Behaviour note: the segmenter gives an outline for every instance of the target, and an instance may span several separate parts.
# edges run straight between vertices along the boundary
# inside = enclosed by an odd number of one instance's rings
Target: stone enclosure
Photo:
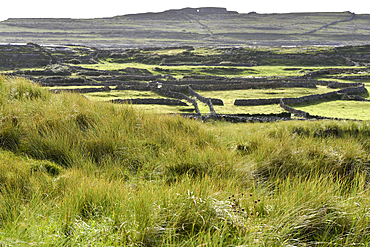
[[[315,88],[319,85],[339,90],[324,94],[311,95],[297,98],[244,99],[235,99],[234,106],[248,106],[278,104],[287,112],[303,118],[323,118],[323,116],[312,116],[308,113],[296,110],[292,106],[303,103],[325,99],[359,100],[367,101],[356,94],[367,92],[363,83],[342,83],[335,81],[322,81],[311,78],[320,75],[332,75],[334,80],[336,74],[345,73],[361,74],[363,69],[358,68],[344,69],[326,69],[313,72],[308,72],[299,77],[277,78],[257,78],[187,75],[181,79],[177,79],[165,73],[158,75],[154,75],[145,69],[132,68],[128,67],[122,70],[114,71],[91,69],[83,68],[77,64],[82,63],[95,63],[99,56],[116,57],[117,51],[103,51],[85,47],[76,47],[56,46],[46,47],[30,43],[23,45],[6,45],[1,47],[0,67],[6,66],[14,71],[6,74],[12,76],[22,76],[30,79],[44,86],[50,87],[59,86],[77,86],[73,89],[51,89],[54,93],[62,90],[71,91],[79,93],[104,92],[115,90],[131,90],[152,91],[167,98],[165,99],[144,98],[124,99],[116,99],[111,102],[118,103],[145,104],[174,105],[186,106],[189,104],[194,106],[195,115],[186,115],[204,119],[220,119],[233,122],[254,121],[274,121],[291,119],[287,116],[270,116],[258,114],[258,116],[249,116],[221,115],[216,112],[213,105],[224,105],[222,99],[206,98],[195,91],[209,91],[275,88]],[[197,102],[201,102],[209,106],[209,113],[207,117],[201,116]],[[18,69],[23,67],[44,67],[44,70]],[[364,79],[365,77],[359,75],[350,77],[350,79]],[[196,63],[197,66],[204,66],[210,64]],[[178,47],[182,49],[193,50],[188,47]],[[166,72],[164,69],[157,67],[158,71]],[[247,66],[243,63],[234,66]],[[219,64],[212,64],[212,66],[222,66]],[[182,64],[171,64],[177,66]]]

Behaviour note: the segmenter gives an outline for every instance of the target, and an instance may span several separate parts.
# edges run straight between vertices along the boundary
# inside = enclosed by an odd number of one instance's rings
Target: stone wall
[[[84,88],[68,89],[50,89],[50,91],[55,92],[63,91],[67,92],[82,93],[102,92],[106,92],[111,90],[109,86],[105,86],[105,87]]]
[[[314,101],[326,98],[333,97],[337,97],[341,95],[342,94],[347,94],[362,93],[366,91],[364,83],[359,86],[355,87],[351,87],[343,89],[337,91],[324,94],[320,94],[305,96],[297,98],[285,98],[280,100],[280,106],[285,110],[297,116],[305,117],[305,118],[309,117],[309,113],[295,109],[294,108],[287,105],[288,104],[299,104],[310,101]]]
[[[222,100],[221,99],[211,98],[210,99],[213,105],[219,105],[223,106],[224,104]]]
[[[280,99],[280,107],[287,111],[288,112],[294,114],[296,116],[307,118],[307,117],[309,114],[307,112],[295,109],[285,104],[284,100],[282,99]]]
[[[367,69],[361,68],[330,68],[328,69],[324,69],[307,73],[304,77],[316,76],[321,75],[331,75],[347,73],[356,73],[364,71],[367,71]]]
[[[133,99],[119,99],[111,100],[110,102],[114,103],[127,104],[149,104],[168,105],[173,105],[184,106],[188,106],[186,103],[179,100],[171,99],[167,99],[149,98],[137,98]]]
[[[322,81],[318,80],[301,78],[287,79],[282,79],[276,78],[272,79],[268,78],[254,78],[226,79],[218,80],[211,78],[206,79],[192,80],[189,79],[172,81],[174,80],[162,81],[161,82],[164,87],[168,87],[177,88],[174,86],[183,86],[190,85],[191,88],[195,90],[205,90],[203,91],[212,90],[229,90],[252,89],[279,88],[284,88],[286,87],[291,88],[295,87],[308,88],[315,88],[319,85],[328,86],[331,88],[343,88],[360,86],[362,83],[342,83],[334,81]]]
[[[147,81],[154,81],[168,78],[162,75],[140,75],[126,74],[128,75],[122,74],[118,74],[114,75],[110,74],[109,75],[103,76],[91,76],[90,79],[102,82],[108,82],[113,80],[116,81],[142,81],[140,82]]]
[[[40,67],[48,65],[50,62],[50,57],[41,50],[31,44],[23,45],[19,44],[17,45],[7,44],[0,44],[0,67],[8,68],[15,69],[13,68],[36,67]]]
[[[224,114],[198,115],[200,114],[181,114],[182,116],[193,119],[198,119],[204,121],[208,121],[212,120],[229,122],[234,123],[253,123],[260,122],[258,123],[267,122],[273,122],[280,121],[282,120],[287,121],[291,120],[290,115],[278,116],[264,116],[259,114],[255,115],[243,116]]]
[[[285,104],[300,104],[305,102],[314,101],[326,98],[334,97],[338,95],[339,94],[347,94],[362,93],[366,91],[364,84],[360,83],[356,84],[358,86],[352,87],[350,87],[335,91],[323,94],[319,94],[304,96],[296,98],[283,98]],[[280,98],[273,98],[269,99],[236,99],[233,105],[244,106],[268,105],[271,104],[279,104],[280,102]]]
[[[275,104],[279,104],[280,100],[280,98],[272,98],[270,99],[236,99],[234,103],[234,105],[241,106],[249,106],[266,105]]]
[[[187,87],[188,91],[188,94],[193,97],[195,97],[200,101],[208,105],[211,114],[216,114],[215,110],[214,110],[212,102],[210,98],[207,98],[200,95],[193,90],[192,90],[190,86]]]
[[[185,100],[194,105],[195,110],[197,114],[200,114],[200,111],[197,103],[196,100],[189,97],[182,93],[178,92],[174,92],[167,89],[163,88],[158,85],[154,86],[153,85],[150,87],[152,91],[156,92],[161,95],[172,98],[181,99]]]

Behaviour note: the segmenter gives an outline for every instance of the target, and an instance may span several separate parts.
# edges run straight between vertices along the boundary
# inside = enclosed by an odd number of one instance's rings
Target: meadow
[[[233,124],[225,122],[202,122],[171,115],[143,113],[128,105],[116,106],[102,102],[89,101],[77,94],[64,93],[53,94],[25,79],[0,76],[0,246],[201,246],[368,246],[370,242],[369,210],[370,192],[368,185],[370,157],[369,121],[299,121],[247,124]]]

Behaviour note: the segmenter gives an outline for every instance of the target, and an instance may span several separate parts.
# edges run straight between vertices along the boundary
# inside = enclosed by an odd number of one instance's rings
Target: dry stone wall
[[[214,110],[212,102],[210,98],[208,98],[204,97],[197,93],[193,90],[192,90],[190,86],[187,87],[188,91],[188,94],[191,96],[195,97],[200,101],[208,105],[211,114],[216,114],[215,110]]]
[[[168,105],[173,105],[184,106],[188,106],[186,103],[179,100],[171,99],[167,99],[149,98],[136,98],[134,99],[119,99],[111,100],[112,103],[131,104],[149,104]]]
[[[335,87],[350,86],[336,91],[323,94],[317,94],[294,98],[283,98],[261,99],[239,99],[235,100],[234,105],[243,106],[270,105],[268,104],[279,104],[281,108],[292,114],[299,117],[308,118],[326,118],[319,116],[312,116],[307,112],[295,109],[287,104],[293,105],[302,103],[307,102],[320,100],[322,99],[334,97],[338,99],[353,100],[370,101],[358,96],[352,96],[348,94],[354,94],[366,92],[365,85],[361,83],[329,83],[328,85],[336,84]]]
[[[234,105],[239,106],[251,106],[264,105],[277,104],[280,102],[280,98],[274,98],[270,99],[236,99],[234,103]]]
[[[351,87],[343,89],[337,91],[324,94],[320,94],[305,96],[297,98],[289,98],[281,99],[280,102],[280,106],[285,110],[297,116],[303,117],[307,118],[309,115],[309,113],[295,109],[294,108],[287,105],[288,104],[299,104],[310,101],[314,101],[326,98],[333,97],[337,96],[341,94],[347,94],[362,93],[366,91],[364,83],[359,86],[355,87]]]
[[[350,86],[355,85],[357,86],[346,88],[332,92],[327,93],[323,94],[319,94],[304,96],[296,98],[283,98],[284,102],[287,104],[300,104],[305,102],[314,101],[326,98],[338,96],[336,95],[341,94],[347,94],[362,93],[366,91],[364,84],[360,83],[355,83],[357,84],[346,84]],[[272,98],[270,99],[236,99],[233,105],[244,106],[268,105],[271,104],[279,104],[281,98]]]
[[[156,86],[152,86],[151,89],[152,91],[157,92],[157,93],[171,98],[175,98],[181,100],[185,100],[192,104],[194,106],[196,113],[200,115],[200,111],[197,103],[195,99],[193,99],[182,93],[178,92],[174,92],[163,88],[158,85]]]
[[[40,49],[36,47],[31,44],[23,45],[2,44],[0,47],[0,67],[8,68],[15,69],[13,68],[40,67],[45,66],[50,63],[50,57],[46,54]]]

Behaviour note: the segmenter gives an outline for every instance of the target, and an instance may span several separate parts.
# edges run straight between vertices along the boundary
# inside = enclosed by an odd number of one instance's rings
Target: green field
[[[91,65],[87,64],[80,65],[84,68],[93,69],[104,71],[121,71],[127,68],[133,69],[145,70],[154,75],[171,75],[180,80],[185,76],[191,76],[198,75],[205,76],[209,75],[213,76],[217,75],[226,78],[251,77],[284,78],[288,78],[292,76],[301,76],[305,73],[318,71],[324,69],[350,69],[354,67],[342,67],[338,66],[334,67],[270,66],[236,67],[238,71],[237,76],[229,73],[233,67],[191,66],[169,66],[151,65],[136,63],[116,63],[104,61],[100,63]],[[314,94],[322,94],[337,90],[318,85],[317,88],[277,88],[238,90],[206,91],[198,91],[198,93],[207,98],[215,98],[223,100],[224,106],[215,106],[216,113],[224,114],[247,114],[278,113],[285,112],[277,105],[253,106],[234,106],[234,100],[240,99],[292,98],[306,96]],[[313,115],[341,118],[368,120],[369,112],[368,102],[362,102],[339,101],[332,101],[330,102],[316,102],[304,105],[295,106],[297,109],[306,111]],[[167,98],[154,92],[148,91],[126,90],[115,90],[107,92],[101,92],[83,93],[87,98],[94,101],[108,101],[116,99],[157,98]],[[132,105],[139,110],[152,111],[159,113],[181,113],[191,111],[192,107],[153,105]],[[318,76],[317,79],[349,83],[350,82],[358,82],[358,80],[344,80],[342,76],[367,76],[363,73],[359,74],[349,74],[337,75],[332,78],[327,78],[325,76]],[[74,89],[90,87],[91,86],[58,86],[50,88],[57,89]],[[205,114],[209,112],[209,108],[198,101],[201,112]],[[368,93],[360,95],[366,99],[370,99]],[[368,80],[362,80],[365,85],[368,89]],[[158,71],[154,68],[162,68]],[[363,66],[358,69],[365,69]]]
[[[189,83],[202,84],[204,79],[209,84],[230,80],[234,81],[251,80],[255,79],[278,81],[283,79],[298,78],[312,74],[311,79],[350,83],[363,81],[368,88],[368,78],[370,74],[366,57],[370,50],[369,45],[349,47],[310,46],[294,47],[239,47],[234,49],[221,47],[165,47],[157,48],[100,50],[94,47],[72,46],[48,46],[42,47],[35,44],[24,46],[0,47],[0,53],[5,59],[2,65],[19,66],[14,70],[2,69],[7,72],[18,72],[21,77],[25,72],[34,77],[35,81],[60,80],[67,80],[61,84],[48,85],[50,89],[78,89],[103,87],[107,82],[116,81],[110,87],[110,91],[83,93],[87,98],[94,101],[108,101],[116,99],[157,98],[165,97],[154,92],[131,90],[114,90],[117,85],[128,83],[132,81],[138,83],[156,82],[174,84]],[[215,106],[215,112],[225,114],[260,114],[285,112],[277,105],[253,106],[244,107],[232,105],[236,99],[258,99],[299,97],[315,94],[321,94],[333,91],[325,86],[317,85],[317,88],[283,88],[279,87],[245,90],[230,90],[226,87],[222,90],[197,90],[203,97],[220,99],[224,102],[224,106]],[[314,102],[309,105],[301,105],[296,109],[304,110],[313,115],[364,120],[369,118],[367,103],[356,103],[342,100],[339,104],[329,101],[330,107],[324,106],[319,102]],[[161,113],[187,113],[192,112],[193,106],[133,105],[136,109]],[[29,60],[20,59],[8,64],[7,59],[16,56],[20,58],[25,55],[30,56]],[[205,115],[210,111],[208,107],[198,101],[200,112]],[[341,72],[314,74],[323,70],[344,70]],[[58,61],[59,65],[48,65],[40,67],[42,63],[48,64],[51,57],[54,62]],[[369,99],[368,93],[364,93],[361,97]]]
[[[215,106],[216,112],[224,114],[248,114],[269,113],[279,113],[284,111],[278,105],[256,106],[250,106],[246,107],[238,106],[234,106],[235,99],[288,98],[300,97],[315,94],[323,94],[337,89],[330,89],[324,86],[319,86],[316,88],[283,88],[215,91],[198,91],[198,93],[207,98],[215,98],[223,100],[225,106]],[[314,103],[303,106],[297,106],[297,109],[306,111],[313,115],[343,118],[367,120],[370,115],[368,102],[359,103],[359,102],[340,101],[340,104],[333,102],[329,102],[325,104]],[[257,66],[250,68],[237,67],[241,72],[236,76],[245,77],[273,77],[278,78],[303,75],[307,71],[317,71],[321,69],[336,68],[342,69],[352,67],[311,67],[269,66]],[[161,71],[162,74],[168,74],[180,78],[187,75],[215,75],[234,78],[235,74],[233,76],[222,71],[223,67],[195,66],[160,66],[166,72]],[[117,98],[127,99],[134,98],[162,98],[164,97],[152,92],[140,92],[128,90],[129,91],[116,91],[96,93],[88,93],[84,94],[87,98],[95,100],[109,100]],[[84,67],[105,70],[120,70],[128,67],[131,68],[146,69],[154,74],[160,74],[153,69],[159,66],[154,66],[142,64],[128,64],[106,63],[92,65],[84,65]],[[190,111],[191,107],[166,106],[152,106],[132,106],[142,110],[153,110],[158,113],[180,113],[187,109]],[[209,109],[200,103],[201,113],[208,113]],[[357,82],[356,80],[333,79],[340,82]],[[214,69],[221,73],[213,73]],[[362,96],[369,99],[368,94]],[[364,81],[367,87],[368,82]],[[319,78],[325,80],[325,77]]]

